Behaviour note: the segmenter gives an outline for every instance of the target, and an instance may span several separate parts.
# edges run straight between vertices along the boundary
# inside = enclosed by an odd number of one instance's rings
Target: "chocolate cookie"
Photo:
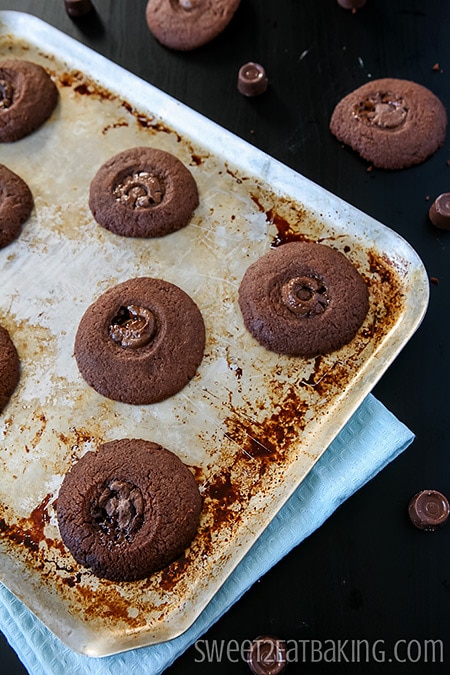
[[[278,353],[308,358],[336,350],[352,340],[363,322],[369,307],[368,290],[365,282],[351,262],[340,252],[325,245],[302,242],[293,242],[284,245],[264,255],[247,269],[239,287],[239,303],[246,328],[265,348]]]
[[[61,537],[77,562],[91,569],[96,576],[115,581],[132,581],[144,578],[167,565],[181,555],[191,542],[198,528],[201,508],[201,499],[195,479],[189,469],[175,454],[155,443],[139,439],[121,439],[102,444],[97,452],[89,451],[74,465],[64,478],[57,500],[57,516]]]
[[[194,211],[199,203],[198,190],[193,176],[180,160],[170,153],[157,149],[145,147],[136,147],[118,153],[103,164],[92,181],[90,187],[89,206],[96,221],[105,228],[122,236],[147,238],[163,236],[180,229],[188,224]]]
[[[24,60],[16,59],[8,59],[0,62],[0,142],[9,142],[16,141],[30,134],[40,127],[51,115],[58,101],[58,91],[56,86],[45,70],[38,64]]]
[[[20,377],[20,364],[18,355],[15,347],[6,329],[0,325],[0,413],[2,412],[16,388]]]
[[[159,42],[169,48],[186,51],[195,49],[209,42],[219,35],[228,25],[240,4],[240,0],[149,0],[146,9],[146,18],[149,29]]]
[[[402,169],[422,162],[443,145],[446,133],[447,119],[446,111],[442,103],[430,90],[414,82],[398,79],[386,78],[368,82],[349,94],[338,103],[333,112],[330,123],[330,130],[340,141],[348,145],[374,166],[384,169]]]
[[[205,341],[205,329],[202,315],[193,300],[179,287],[160,279],[142,277],[123,282],[108,290],[89,307],[82,318],[75,339],[75,356],[81,375],[97,392],[111,399],[132,404],[150,404],[166,399],[181,390],[194,376],[203,356]]]
[[[33,199],[32,194],[28,186],[23,179],[0,163],[0,249],[6,246],[20,235],[23,223],[28,219],[33,207]]]

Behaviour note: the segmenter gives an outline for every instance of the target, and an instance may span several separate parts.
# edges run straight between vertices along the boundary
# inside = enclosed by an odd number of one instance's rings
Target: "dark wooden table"
[[[337,510],[325,524],[263,577],[204,637],[209,640],[244,642],[267,632],[289,640],[321,641],[366,639],[372,647],[381,639],[387,651],[402,640],[399,656],[408,662],[380,662],[380,658],[357,664],[346,663],[347,652],[336,663],[310,662],[290,665],[289,673],[448,673],[450,665],[450,526],[434,533],[419,532],[407,518],[407,501],[420,489],[436,488],[450,496],[449,384],[450,380],[450,235],[431,226],[427,216],[431,199],[450,188],[450,136],[441,151],[420,166],[398,172],[367,171],[367,164],[338,143],[327,129],[331,112],[340,97],[371,78],[396,77],[414,80],[432,89],[450,111],[450,5],[447,0],[371,0],[355,14],[340,8],[335,0],[244,0],[228,29],[212,43],[193,53],[176,53],[161,47],[149,33],[144,19],[146,0],[95,0],[96,15],[75,23],[65,12],[63,0],[0,0],[0,9],[14,9],[36,15],[198,111],[400,233],[419,252],[432,279],[430,305],[423,324],[375,388],[374,394],[417,435],[413,446]],[[200,663],[201,653],[193,646],[167,672],[174,675],[190,673],[248,673],[248,665],[224,660]],[[249,59],[264,64],[270,80],[270,90],[259,99],[245,99],[236,92],[237,69]],[[20,673],[24,670],[6,643],[0,645],[1,672]],[[431,663],[425,640],[442,640],[444,662]]]

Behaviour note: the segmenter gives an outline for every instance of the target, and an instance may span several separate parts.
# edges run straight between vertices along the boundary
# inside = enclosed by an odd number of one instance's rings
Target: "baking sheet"
[[[19,239],[0,252],[0,321],[10,332],[22,360],[21,382],[0,419],[0,492],[0,578],[63,642],[80,653],[101,656],[173,638],[188,628],[362,401],[419,325],[428,304],[428,278],[418,255],[396,233],[149,85],[36,18],[26,14],[0,11],[0,57],[26,58],[44,65],[59,87],[60,103],[49,121],[32,136],[0,147],[0,161],[23,177],[33,192],[36,206]],[[60,540],[54,504],[65,473],[77,458],[100,443],[122,437],[141,437],[161,443],[192,467],[204,499],[199,533],[185,554],[166,569],[143,581],[121,584],[100,580],[75,563]],[[107,400],[88,387],[78,373],[73,354],[75,332],[86,307],[111,285],[140,275],[160,277],[180,286],[195,300],[205,319],[207,338],[205,356],[193,381],[175,397],[152,406],[132,406]],[[345,252],[369,283],[371,310],[353,343],[330,355],[304,360],[276,355],[259,346],[245,330],[237,304],[237,290],[246,267],[275,245],[294,239],[320,241]],[[115,152],[137,145],[152,145],[173,153],[189,167],[199,187],[200,203],[189,226],[162,239],[130,240],[114,235],[95,224],[87,204],[89,184],[98,167]]]

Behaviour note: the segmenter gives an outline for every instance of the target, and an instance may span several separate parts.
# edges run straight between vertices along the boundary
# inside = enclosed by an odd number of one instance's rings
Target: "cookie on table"
[[[199,202],[198,189],[192,174],[177,157],[170,153],[159,149],[147,147],[134,147],[121,152],[107,160],[97,172],[90,185],[89,205],[95,220],[103,227],[118,235],[144,238],[161,237],[187,226]]]
[[[352,340],[363,323],[369,308],[369,295],[366,283],[349,259],[340,252],[326,245],[306,242],[292,242],[279,247],[261,257],[246,270],[239,288],[239,304],[246,328],[259,343],[269,350],[282,354],[307,358],[337,350]]]
[[[436,95],[422,85],[406,80],[390,78],[385,78],[368,82],[347,95],[336,106],[330,119],[330,129],[339,141],[349,146],[363,158],[378,168],[395,170],[409,167],[423,162],[443,145],[446,136],[447,116],[445,108]]]
[[[65,476],[57,500],[57,518],[62,539],[77,562],[91,569],[96,576],[119,582],[142,579],[163,568],[179,557],[190,544],[198,529],[201,506],[201,497],[193,475],[187,466],[172,452],[153,442],[140,439],[121,439],[102,444],[97,451],[89,451],[79,459]]]
[[[149,29],[155,38],[163,45],[175,50],[186,51],[201,47],[215,38],[225,29],[233,17],[240,3],[240,0],[149,0],[146,9],[146,18]]]
[[[31,213],[34,204],[32,194],[26,182],[19,176],[0,163],[0,249],[6,246],[19,236],[21,232],[23,223],[27,220]]]
[[[17,351],[6,328],[0,325],[0,413],[3,411],[16,388],[20,377],[20,363]]]
[[[44,68],[37,64],[29,61],[17,59],[7,59],[0,61],[0,142],[11,142],[19,140],[35,131],[50,117],[56,106],[59,98],[57,87]]]
[[[123,282],[109,289],[88,307],[80,322],[76,335],[74,353],[79,370],[85,381],[99,393],[110,399],[136,405],[155,403],[168,398],[180,391],[194,376],[202,360],[205,343],[205,328],[201,312],[190,296],[179,287],[164,280],[146,277],[140,277]]]

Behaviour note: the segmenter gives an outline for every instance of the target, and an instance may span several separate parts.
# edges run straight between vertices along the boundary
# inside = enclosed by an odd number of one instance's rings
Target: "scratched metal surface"
[[[14,56],[42,63],[57,83],[61,100],[51,119],[31,137],[1,147],[1,162],[22,176],[34,194],[35,208],[19,239],[0,252],[0,321],[11,333],[22,362],[21,382],[0,420],[0,571],[1,579],[64,642],[79,652],[100,656],[169,639],[187,629],[342,427],[417,328],[428,305],[428,281],[422,264],[413,250],[397,234],[158,91],[35,18],[12,12],[0,12],[0,58]],[[75,563],[61,542],[55,516],[55,500],[65,473],[77,458],[103,441],[132,436],[157,441],[177,454],[194,471],[204,500],[199,532],[186,554],[163,571],[143,581],[123,585],[100,580]],[[132,406],[109,401],[90,389],[80,377],[73,356],[74,335],[84,310],[102,291],[123,280],[141,275],[162,277],[182,287],[197,303],[205,319],[207,338],[205,357],[194,380],[178,395],[154,406]],[[255,343],[245,330],[237,305],[238,285],[247,266],[272,247],[294,239],[321,241],[340,249],[353,261],[370,286],[370,312],[353,343],[330,355],[306,361],[270,353]],[[87,204],[88,185],[99,165],[114,153],[135,145],[153,145],[173,153],[189,167],[199,186],[200,204],[188,227],[167,237],[148,241],[122,239],[95,225]]]

